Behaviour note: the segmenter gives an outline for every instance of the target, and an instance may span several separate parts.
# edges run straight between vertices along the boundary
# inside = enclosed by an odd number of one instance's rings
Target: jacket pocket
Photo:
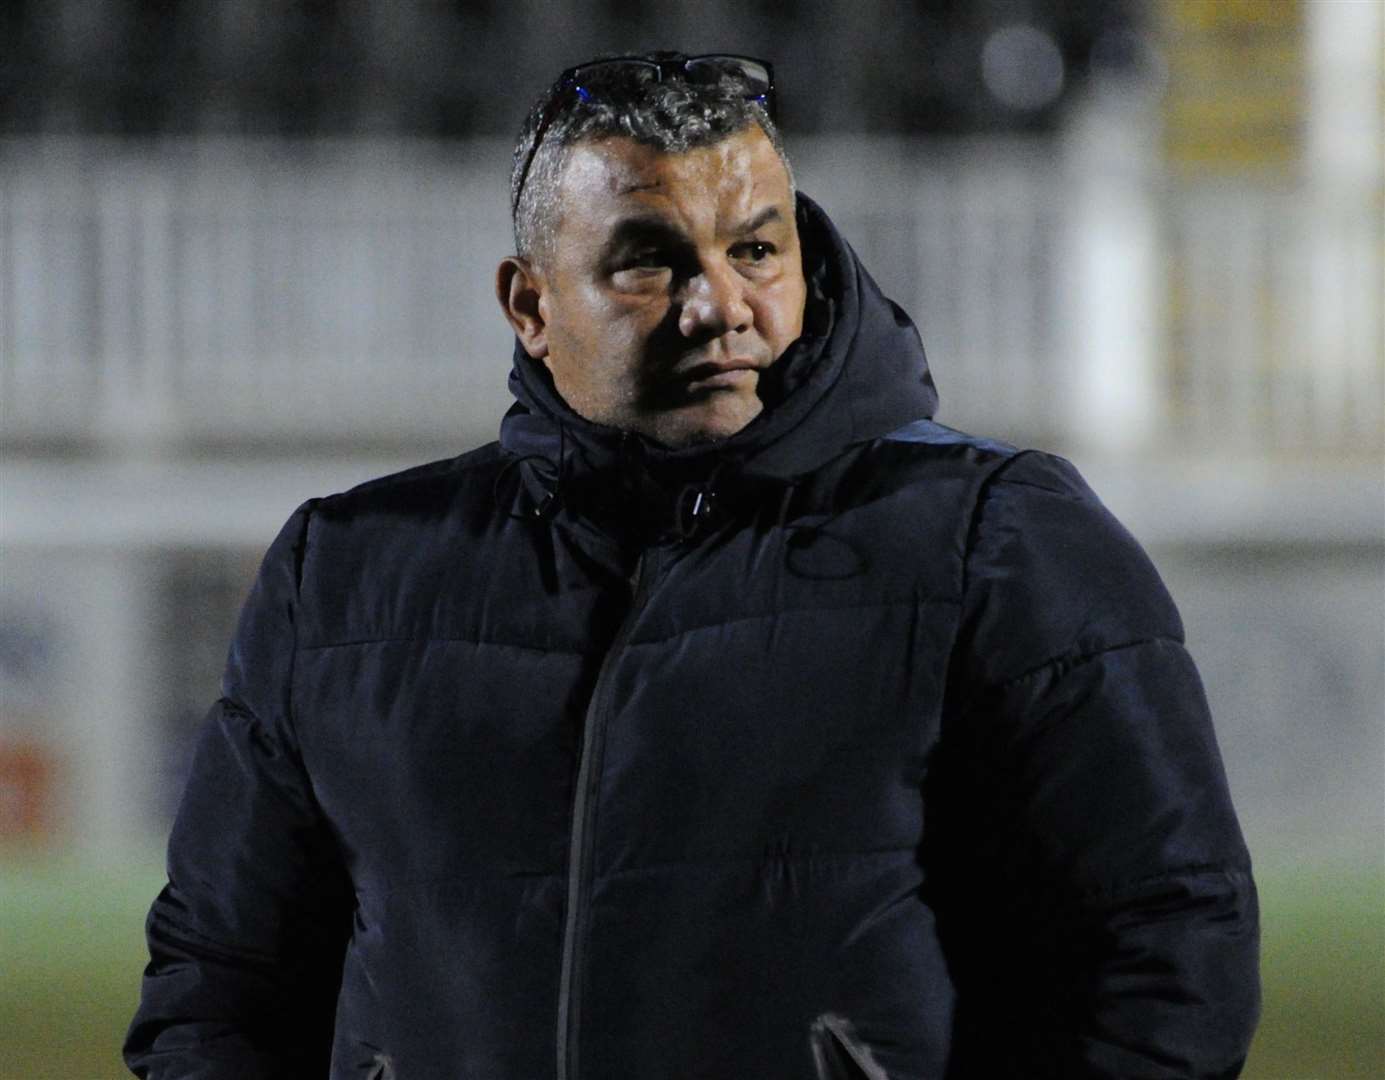
[[[810,1030],[810,1041],[815,1063],[817,1080],[889,1080],[888,1076],[872,1055],[869,1048],[859,1037],[850,1021],[838,1015],[828,1013],[820,1016],[814,1021]]]

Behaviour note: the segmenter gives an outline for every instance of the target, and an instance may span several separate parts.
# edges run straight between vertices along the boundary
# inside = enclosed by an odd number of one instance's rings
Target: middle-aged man
[[[511,182],[518,253],[500,266],[497,295],[518,340],[499,443],[302,506],[271,548],[247,605],[171,839],[168,883],[149,915],[150,967],[125,1054],[137,1074],[164,1080],[265,1077],[683,1080],[1234,1077],[1241,1068],[1258,1007],[1255,891],[1198,680],[1174,608],[1145,556],[1062,459],[960,434],[930,420],[936,397],[914,325],[882,294],[820,208],[797,193],[774,125],[770,65],[744,58],[656,55],[571,68],[529,114]]]

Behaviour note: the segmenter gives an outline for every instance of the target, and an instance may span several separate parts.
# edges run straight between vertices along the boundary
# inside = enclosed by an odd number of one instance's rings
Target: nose
[[[751,329],[753,313],[746,299],[744,279],[728,264],[703,265],[701,273],[689,279],[685,287],[679,318],[679,331],[687,338],[710,338]]]

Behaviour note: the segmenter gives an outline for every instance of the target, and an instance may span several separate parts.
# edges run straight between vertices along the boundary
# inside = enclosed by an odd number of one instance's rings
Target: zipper
[[[560,976],[557,1028],[557,1080],[576,1080],[578,1075],[580,1010],[587,910],[591,891],[594,842],[594,814],[605,736],[604,718],[612,672],[646,600],[649,580],[655,575],[647,569],[649,551],[641,553],[631,580],[632,603],[602,662],[585,716],[578,770],[574,794],[573,821],[569,855],[567,902]]]
[[[813,1022],[810,1033],[810,1043],[814,1058],[818,1080],[890,1080],[887,1075],[858,1035],[853,1025],[843,1017],[832,1014],[823,1014]]]

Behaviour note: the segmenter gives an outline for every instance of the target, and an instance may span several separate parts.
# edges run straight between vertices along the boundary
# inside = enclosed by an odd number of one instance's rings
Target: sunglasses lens
[[[753,61],[737,57],[721,56],[711,56],[691,59],[686,62],[684,69],[689,82],[714,82],[725,76],[731,76],[744,84],[752,97],[764,97],[772,91],[772,80],[768,69],[763,65]]]
[[[660,63],[636,58],[620,58],[583,64],[566,72],[568,84],[578,87],[579,96],[587,97],[580,91],[599,87],[603,81],[627,79],[633,70],[646,72],[651,79],[656,80],[673,72],[690,82],[702,84],[714,83],[728,76],[745,86],[747,97],[756,99],[773,111],[774,95],[772,74],[767,65],[747,58],[724,55],[710,55]]]
[[[610,60],[593,62],[570,69],[567,74],[570,82],[577,83],[600,83],[604,80],[614,80],[629,76],[632,70],[647,71],[653,79],[658,75],[658,67],[655,63],[634,59],[618,58]]]

